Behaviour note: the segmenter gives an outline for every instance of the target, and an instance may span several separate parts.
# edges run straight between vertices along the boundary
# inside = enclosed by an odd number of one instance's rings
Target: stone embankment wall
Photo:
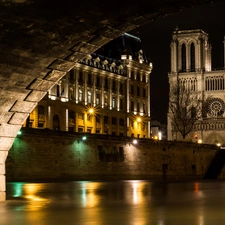
[[[202,179],[206,171],[217,151],[218,147],[210,145],[202,145],[193,143],[179,142],[158,141],[150,139],[139,139],[136,145],[132,143],[132,138],[89,134],[70,134],[67,132],[44,130],[30,129],[23,129],[22,134],[17,136],[12,147],[9,152],[6,162],[6,181],[26,181],[75,180],[116,179]],[[81,140],[86,135],[87,140]]]

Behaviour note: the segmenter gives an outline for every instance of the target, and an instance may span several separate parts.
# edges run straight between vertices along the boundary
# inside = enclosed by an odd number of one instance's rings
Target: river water
[[[85,181],[49,183],[28,183],[17,182],[7,183],[7,200],[4,202],[0,202],[0,225],[225,225],[225,181],[165,182],[138,180],[131,180],[129,181],[115,181],[111,182],[95,181]]]

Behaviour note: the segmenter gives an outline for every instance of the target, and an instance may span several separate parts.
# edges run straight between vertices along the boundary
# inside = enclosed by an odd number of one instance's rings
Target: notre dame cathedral
[[[208,34],[201,29],[187,30],[183,30],[175,29],[172,35],[171,48],[171,70],[168,75],[168,79],[170,88],[167,127],[168,131],[168,140],[183,140],[209,144],[215,144],[219,146],[225,145],[225,82],[225,69],[216,70],[212,69],[211,56],[211,43],[210,45]],[[186,90],[183,94],[183,98],[177,98],[181,95],[180,90],[174,98],[174,92],[172,91],[176,86],[181,86]],[[172,106],[176,100],[178,102],[176,110]],[[180,131],[178,125],[181,125],[182,129]],[[200,111],[199,111],[194,107],[199,107]],[[193,123],[191,121],[196,121],[191,125],[187,123]],[[182,119],[177,120],[176,116]],[[182,100],[187,102],[181,103]],[[192,108],[188,112],[188,108]],[[180,115],[177,111],[181,111]],[[182,131],[185,134],[182,136]]]

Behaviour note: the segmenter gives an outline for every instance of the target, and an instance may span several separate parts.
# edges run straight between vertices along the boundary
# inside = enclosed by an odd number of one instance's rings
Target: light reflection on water
[[[84,225],[180,225],[225,225],[225,181],[176,182],[156,182],[136,180],[130,181],[118,181],[112,182],[90,181],[69,182],[55,183],[27,183],[19,182],[7,183],[7,202],[0,202],[0,225],[37,225],[61,225],[65,224]]]

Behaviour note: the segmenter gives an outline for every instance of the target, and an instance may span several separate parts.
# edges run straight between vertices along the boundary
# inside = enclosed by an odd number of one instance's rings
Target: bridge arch
[[[51,0],[10,0],[0,2],[0,46],[1,50],[0,59],[1,72],[0,73],[0,93],[1,97],[0,102],[0,200],[5,200],[5,163],[8,152],[21,126],[40,100],[44,97],[48,90],[52,87],[70,70],[75,66],[77,62],[118,36],[159,18],[165,17],[170,14],[209,2],[208,0],[167,0],[145,1],[141,3],[124,0],[122,4],[118,0],[107,2],[95,0],[90,1],[88,0],[78,3],[71,0],[65,0],[60,2]]]

